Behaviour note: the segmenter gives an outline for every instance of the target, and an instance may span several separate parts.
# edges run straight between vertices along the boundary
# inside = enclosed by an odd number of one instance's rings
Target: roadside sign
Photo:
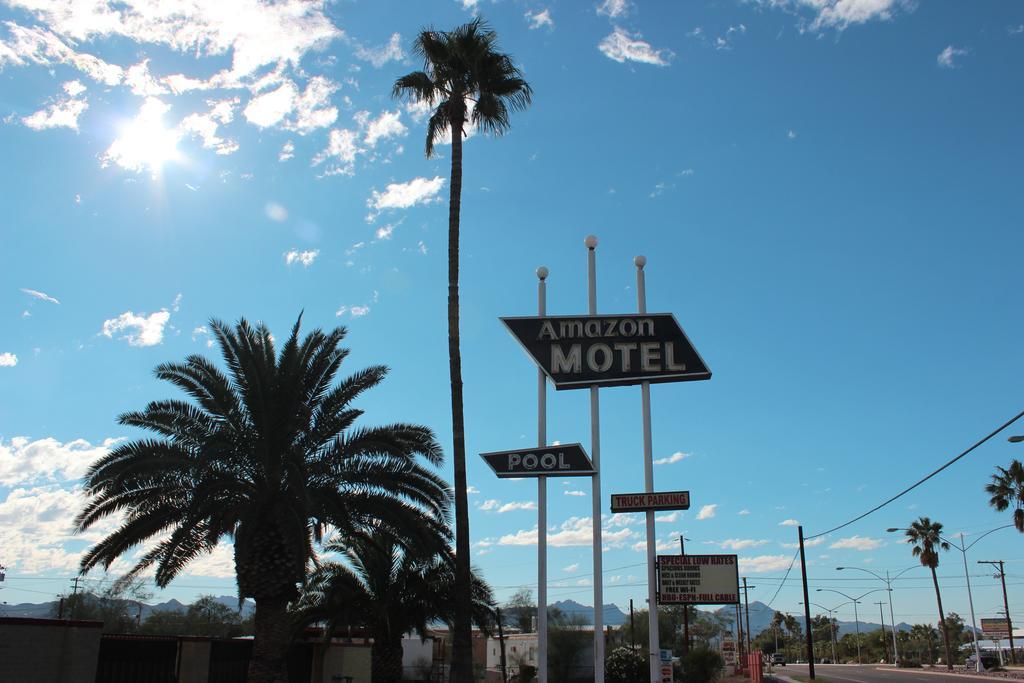
[[[737,662],[736,640],[730,637],[724,637],[721,642],[721,653],[726,666],[729,667],[735,667]]]
[[[991,638],[1001,639],[1009,637],[1009,626],[1005,618],[981,618],[981,629],[983,634]]]
[[[580,443],[573,443],[517,450],[481,453],[481,456],[499,478],[537,477],[542,476],[586,476],[595,474],[593,465]]]
[[[556,389],[577,389],[595,386],[624,386],[645,382],[657,383],[710,379],[710,371],[671,313],[580,316],[504,317],[500,319],[535,362],[553,382]]]
[[[660,649],[660,672],[662,683],[673,683],[672,651],[669,649]]]
[[[657,559],[658,594],[657,599],[658,604],[739,604],[738,555],[659,555]]]
[[[611,512],[616,513],[639,512],[645,511],[688,510],[690,506],[690,496],[689,491],[677,491],[673,492],[663,492],[616,494],[611,494]]]

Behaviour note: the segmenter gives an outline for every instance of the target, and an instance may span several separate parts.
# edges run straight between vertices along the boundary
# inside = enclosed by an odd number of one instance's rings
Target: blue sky
[[[386,383],[362,401],[368,423],[403,420],[427,423],[450,446],[444,307],[449,147],[423,158],[424,114],[389,99],[393,79],[418,67],[408,47],[420,27],[450,28],[480,13],[491,22],[535,89],[534,104],[501,140],[473,134],[466,140],[463,206],[463,339],[474,560],[502,598],[536,581],[534,483],[496,480],[475,453],[530,446],[535,432],[535,371],[497,318],[535,312],[535,267],[549,266],[549,312],[568,314],[586,311],[584,235],[598,234],[599,310],[614,313],[635,310],[633,255],[647,255],[649,310],[674,312],[715,374],[711,381],[652,388],[656,488],[691,490],[694,508],[657,523],[659,541],[673,552],[683,531],[693,552],[738,551],[755,600],[771,600],[793,556],[797,519],[811,535],[852,518],[923,475],[1021,409],[1021,199],[1023,8],[1012,4],[857,0],[527,2],[517,1],[356,2],[184,3],[178,14],[160,15],[156,1],[122,4],[5,0],[0,5],[0,141],[0,197],[0,561],[8,567],[5,601],[42,601],[66,586],[89,539],[70,536],[79,476],[114,440],[136,435],[115,423],[117,414],[173,393],[151,377],[155,364],[208,350],[208,319],[261,319],[282,335],[304,309],[306,326],[347,326],[350,370],[381,361],[393,369]],[[914,493],[809,549],[811,586],[863,592],[878,585],[834,570],[837,565],[899,570],[914,564],[907,548],[883,532],[925,513],[970,536],[1005,523],[981,490],[995,466],[1023,453],[1001,436]],[[591,603],[590,481],[569,478],[550,484],[550,598]],[[639,389],[602,391],[604,495],[643,489]],[[646,597],[642,521],[606,517],[605,598],[622,606]],[[589,443],[587,392],[550,392],[549,439]],[[229,544],[160,595],[187,599],[201,593],[233,593]],[[970,560],[1007,559],[1011,604],[1024,598],[1024,556],[1019,535],[1007,529],[981,540]],[[896,595],[898,620],[935,620],[930,580],[917,568]],[[968,613],[958,556],[946,555],[940,570],[948,609]],[[994,579],[977,569],[977,616],[992,616],[1000,601]],[[797,610],[798,584],[790,580],[772,605]]]

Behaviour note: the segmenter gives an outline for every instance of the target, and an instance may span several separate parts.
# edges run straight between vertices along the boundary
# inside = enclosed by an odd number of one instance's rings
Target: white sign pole
[[[538,683],[547,683],[548,678],[547,655],[548,634],[547,621],[547,493],[546,476],[539,476],[538,481],[538,591],[537,595],[538,615],[537,619],[538,637],[537,665]],[[537,371],[538,413],[538,447],[542,448],[547,445],[546,426],[546,376],[539,366]],[[538,315],[542,317],[546,315],[546,279],[549,273],[547,267],[541,266],[536,271],[538,278]]]
[[[660,646],[656,588],[656,543],[655,514],[653,510],[647,510],[645,514],[646,522],[646,538],[647,564],[650,676],[651,683],[661,683]],[[650,382],[642,382],[641,386],[642,408],[645,493],[654,493],[654,485],[650,401]],[[645,279],[644,267],[646,262],[645,256],[638,256],[633,260],[636,267],[638,313],[643,314],[647,313],[646,304]]]
[[[605,647],[603,617],[603,589],[601,507],[602,503],[601,482],[600,451],[599,392],[598,386],[590,386],[591,437],[591,456],[595,472],[592,478],[593,573],[594,591],[594,683],[604,683],[604,653]],[[585,238],[585,244],[588,250],[588,296],[589,316],[597,315],[596,278],[596,256],[595,251],[598,241],[595,236],[591,235]]]

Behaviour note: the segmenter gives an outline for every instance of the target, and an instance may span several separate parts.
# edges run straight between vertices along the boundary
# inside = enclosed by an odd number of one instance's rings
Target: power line
[[[938,474],[958,461],[979,447],[1024,416],[1024,410],[1015,416],[959,454],[926,476],[909,487],[875,507],[860,515],[840,525],[821,533],[805,537],[805,541],[829,534],[844,528],[872,514],[903,496]]]
[[[799,550],[798,550],[791,561],[786,573],[772,598],[767,604],[769,607],[773,604],[779,593],[784,586],[799,554]]]

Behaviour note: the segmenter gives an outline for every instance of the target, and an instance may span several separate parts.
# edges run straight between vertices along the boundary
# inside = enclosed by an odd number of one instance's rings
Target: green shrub
[[[703,647],[692,650],[681,658],[680,663],[681,674],[679,680],[683,683],[711,683],[719,678],[724,670],[725,664],[721,655],[716,651]]]
[[[536,675],[536,667],[524,664],[519,667],[518,676],[518,683],[531,683],[534,679]]]
[[[898,668],[923,668],[919,660],[903,658],[898,661]]]
[[[606,658],[605,667],[606,665],[605,679],[607,683],[645,683],[648,679],[647,661],[641,653],[626,647],[620,647],[613,650]]]

